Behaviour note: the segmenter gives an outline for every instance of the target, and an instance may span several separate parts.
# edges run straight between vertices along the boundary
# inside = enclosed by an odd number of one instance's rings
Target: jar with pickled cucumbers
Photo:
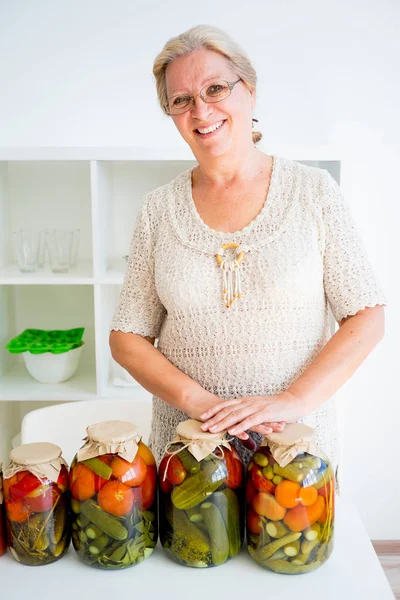
[[[0,461],[0,556],[6,552],[7,548],[6,540],[5,525],[5,520],[3,500],[2,487],[2,464]]]
[[[107,569],[122,569],[138,564],[150,555],[156,546],[158,533],[157,514],[157,496],[156,492],[157,476],[156,463],[152,453],[137,434],[137,427],[131,423],[120,421],[108,421],[88,426],[85,443],[77,453],[71,465],[70,474],[73,546],[81,560],[92,567]]]
[[[48,443],[31,443],[14,448],[10,454],[10,463],[4,473],[3,486],[8,546],[13,557],[23,564],[37,566],[54,562],[63,556],[67,550],[70,542],[69,503],[68,470],[67,464],[61,455],[61,450],[58,446]]]
[[[323,564],[332,553],[334,540],[334,505],[335,483],[333,470],[329,461],[322,451],[314,443],[314,430],[302,424],[288,424],[282,433],[274,433],[268,436],[254,454],[248,466],[246,484],[246,518],[247,545],[250,554],[258,564],[267,569],[284,574],[298,574],[310,572]]]
[[[178,424],[175,438],[168,446],[159,467],[159,496],[160,540],[164,550],[169,557],[180,564],[192,567],[211,567],[220,565],[238,554],[244,540],[244,468],[241,460],[234,447],[230,445],[223,433],[212,434],[201,430],[201,423],[193,419]]]

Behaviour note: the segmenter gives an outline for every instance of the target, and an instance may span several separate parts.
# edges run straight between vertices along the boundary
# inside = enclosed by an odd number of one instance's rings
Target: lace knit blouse
[[[385,298],[371,268],[338,184],[327,171],[275,156],[268,194],[261,212],[243,229],[234,233],[219,232],[206,225],[197,211],[192,195],[192,169],[187,170],[168,183],[145,195],[134,229],[127,270],[111,329],[158,338],[158,349],[169,361],[208,391],[223,399],[273,395],[285,390],[295,381],[320,352],[331,336],[328,314],[328,303],[337,322],[362,309],[385,303]],[[222,273],[215,256],[219,248],[227,242],[235,242],[249,249],[240,267],[243,296],[227,309],[222,299]],[[339,453],[334,397],[301,421],[316,429],[316,440],[337,470]],[[172,438],[178,423],[187,418],[186,414],[153,397],[151,445],[157,461],[161,459],[165,446]],[[248,459],[249,453],[239,443],[238,448],[243,458]]]

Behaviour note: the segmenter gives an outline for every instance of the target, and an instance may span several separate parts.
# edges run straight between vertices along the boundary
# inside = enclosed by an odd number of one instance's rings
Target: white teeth
[[[224,121],[221,121],[207,128],[202,129],[198,128],[197,131],[202,134],[206,134],[216,130],[217,129],[222,125]]]

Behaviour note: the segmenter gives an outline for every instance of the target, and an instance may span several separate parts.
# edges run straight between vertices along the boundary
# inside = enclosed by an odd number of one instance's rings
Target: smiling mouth
[[[226,120],[222,120],[206,128],[199,128],[194,130],[196,134],[197,134],[202,137],[207,137],[217,131],[224,125],[225,121]]]

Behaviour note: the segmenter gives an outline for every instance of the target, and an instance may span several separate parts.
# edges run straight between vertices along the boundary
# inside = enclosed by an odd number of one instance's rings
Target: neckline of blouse
[[[193,197],[192,177],[195,166],[187,171],[187,180],[186,195],[188,202],[191,215],[201,228],[214,236],[225,239],[231,237],[235,238],[244,235],[261,221],[270,211],[276,196],[277,182],[280,163],[279,159],[276,155],[271,155],[272,161],[272,169],[270,181],[265,199],[262,207],[259,213],[242,229],[231,232],[226,232],[217,230],[206,224],[200,215],[197,209]]]

